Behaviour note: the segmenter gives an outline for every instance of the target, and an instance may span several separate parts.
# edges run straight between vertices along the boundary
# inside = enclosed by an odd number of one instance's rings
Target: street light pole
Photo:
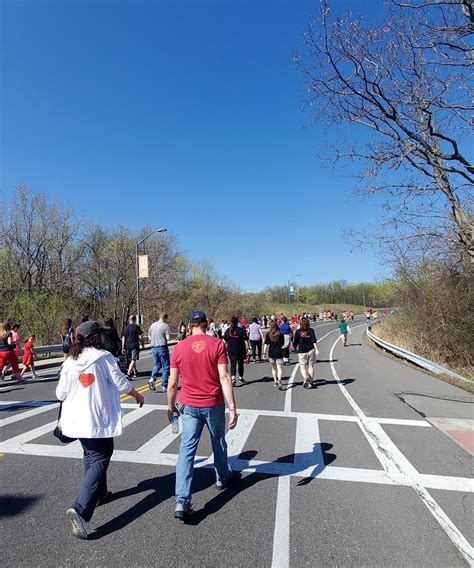
[[[141,325],[141,317],[139,295],[139,245],[143,243],[146,240],[153,235],[157,233],[165,232],[168,230],[165,228],[161,228],[153,231],[136,243],[136,294],[137,316],[137,321],[138,325]]]

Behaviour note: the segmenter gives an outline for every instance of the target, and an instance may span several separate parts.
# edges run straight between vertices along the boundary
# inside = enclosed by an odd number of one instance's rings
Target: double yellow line
[[[149,387],[148,388],[148,383],[145,383],[145,384],[135,389],[137,392],[142,393],[147,391]],[[134,398],[129,395],[125,393],[120,396],[120,403],[124,402],[129,399]],[[159,387],[162,383],[162,379],[160,379],[156,381],[155,386]]]

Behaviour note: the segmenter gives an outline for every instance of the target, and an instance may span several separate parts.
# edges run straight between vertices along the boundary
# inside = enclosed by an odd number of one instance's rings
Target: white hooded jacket
[[[123,432],[122,415],[119,397],[120,392],[129,393],[133,387],[125,375],[121,372],[115,359],[109,352],[93,348],[85,348],[76,361],[70,357],[64,362],[56,392],[56,397],[62,402],[61,427],[63,433],[67,436],[75,438],[104,438],[120,436]]]

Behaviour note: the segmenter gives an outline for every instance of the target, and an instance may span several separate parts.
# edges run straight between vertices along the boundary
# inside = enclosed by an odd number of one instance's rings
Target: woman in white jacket
[[[113,438],[122,434],[123,429],[119,393],[123,392],[135,398],[141,408],[145,398],[134,389],[129,381],[119,368],[115,358],[107,351],[102,348],[102,328],[98,322],[86,321],[77,328],[75,341],[70,350],[70,355],[63,365],[56,393],[58,400],[62,401],[61,428],[64,435],[73,438],[78,438],[84,451],[84,459],[85,475],[83,485],[73,506],[65,512],[74,535],[80,538],[88,538],[88,523],[92,517],[96,506],[110,497],[107,487],[107,471],[114,447]]]

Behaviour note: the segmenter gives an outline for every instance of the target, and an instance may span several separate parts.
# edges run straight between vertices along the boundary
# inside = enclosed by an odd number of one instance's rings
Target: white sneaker
[[[75,536],[82,539],[88,539],[89,525],[78,513],[72,506],[71,508],[66,511],[66,516],[69,522],[72,531]]]

